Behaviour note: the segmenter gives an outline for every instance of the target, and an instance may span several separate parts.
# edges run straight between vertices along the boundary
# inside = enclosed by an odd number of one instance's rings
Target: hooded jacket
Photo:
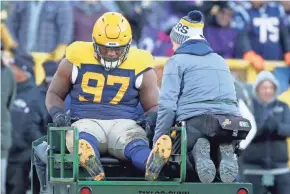
[[[223,114],[240,115],[237,103],[236,95],[232,76],[228,67],[224,59],[213,51],[207,41],[203,39],[190,39],[186,41],[175,51],[174,56],[167,61],[164,68],[162,83],[160,94],[158,116],[155,133],[154,142],[162,135],[167,133],[174,123],[176,121],[183,121],[193,117],[209,113],[210,114]]]
[[[245,151],[243,156],[245,165],[254,165],[264,169],[269,169],[282,168],[287,167],[288,157],[288,153],[286,139],[288,137],[290,137],[290,113],[288,105],[281,101],[277,100],[277,92],[279,88],[279,84],[275,78],[269,71],[264,71],[258,74],[256,81],[253,86],[253,93],[254,97],[253,102],[254,114],[257,125],[257,132],[255,137],[253,141]],[[274,84],[276,93],[270,103],[266,104],[261,101],[257,93],[257,89],[262,82],[267,80],[270,81]],[[273,122],[277,124],[274,128],[269,126],[273,126]],[[269,118],[271,118],[271,122],[269,122]]]

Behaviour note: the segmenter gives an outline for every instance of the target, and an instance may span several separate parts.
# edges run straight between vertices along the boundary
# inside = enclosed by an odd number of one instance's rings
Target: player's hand
[[[148,117],[141,117],[143,118],[139,118],[136,122],[136,124],[137,124],[143,128],[146,132],[147,136],[147,138],[151,137],[152,139],[154,132],[154,128],[153,124]]]
[[[70,116],[69,116],[64,113],[60,113],[60,112],[56,114],[55,114],[53,118],[53,122],[56,126],[60,127],[69,126],[71,125],[71,120]]]
[[[68,126],[72,125],[71,124],[71,117],[69,115],[65,114],[65,113],[62,108],[56,106],[52,107],[49,111],[49,113],[52,118],[54,124],[59,127]]]
[[[153,137],[156,124],[157,117],[157,113],[155,112],[150,112],[145,115],[141,116],[136,122],[136,124],[138,124],[140,126],[146,131],[147,137],[151,139]]]

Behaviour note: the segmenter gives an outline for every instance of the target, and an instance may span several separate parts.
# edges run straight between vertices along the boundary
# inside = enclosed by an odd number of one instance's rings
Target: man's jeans
[[[48,146],[46,142],[43,142],[43,143],[39,145],[35,148],[34,157],[34,162],[36,170],[39,180],[41,188],[41,192],[45,191],[46,189],[46,180],[47,182],[46,170],[48,158],[47,159]]]

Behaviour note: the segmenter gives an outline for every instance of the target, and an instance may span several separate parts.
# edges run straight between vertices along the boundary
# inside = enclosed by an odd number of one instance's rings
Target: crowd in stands
[[[47,89],[60,61],[64,57],[66,46],[75,41],[92,41],[92,30],[95,22],[104,12],[113,11],[122,13],[129,21],[132,27],[133,35],[132,46],[150,51],[153,56],[171,56],[173,52],[169,35],[172,28],[178,21],[190,11],[196,9],[203,12],[205,21],[204,36],[215,52],[227,59],[242,59],[251,64],[254,69],[261,72],[253,85],[235,80],[237,96],[245,105],[254,118],[256,130],[241,158],[242,169],[250,172],[254,169],[276,169],[283,172],[275,176],[271,188],[273,193],[282,194],[290,193],[290,172],[287,166],[288,156],[286,138],[290,136],[290,114],[288,105],[276,98],[282,93],[289,96],[290,64],[290,1],[265,2],[261,1],[99,1],[95,0],[79,1],[43,1],[10,2],[1,1],[1,126],[1,169],[6,169],[1,171],[2,188],[6,184],[6,194],[24,194],[30,187],[29,173],[30,169],[31,142],[45,134],[47,129],[46,124],[52,121],[45,108],[45,97]],[[47,59],[43,64],[45,78],[40,85],[35,85],[34,58],[29,54],[38,52],[47,53]],[[254,194],[264,193],[263,175],[241,174],[239,181],[250,182],[254,183]],[[276,67],[272,73],[265,70],[265,60],[281,61],[285,63],[285,67]],[[289,101],[290,97],[283,98]]]

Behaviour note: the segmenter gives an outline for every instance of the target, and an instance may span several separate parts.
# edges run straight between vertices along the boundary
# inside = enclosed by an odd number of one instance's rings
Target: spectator
[[[216,9],[215,13],[208,18],[208,22],[207,25],[204,30],[204,35],[210,44],[214,51],[220,55],[225,58],[234,58],[235,56],[235,52],[234,52],[237,45],[238,30],[235,29],[230,27],[230,23],[232,19],[233,13],[233,9],[229,6],[228,2],[221,2],[219,6],[216,6],[212,9]]]
[[[60,61],[64,55],[66,46],[72,41],[73,22],[71,6],[69,2],[59,2],[47,1],[15,2],[8,17],[7,22],[8,27],[14,39],[20,47],[24,50],[28,52],[40,52],[51,53],[52,59],[56,61]]]
[[[163,30],[158,28],[154,28],[149,26],[147,26],[143,28],[139,46],[140,48],[145,49],[149,51],[155,56],[172,56],[173,52],[171,43],[169,35]]]
[[[280,88],[279,95],[288,89],[288,84],[287,82],[290,78],[290,63],[288,62],[289,67],[281,67],[275,68],[274,73],[275,76],[278,80],[280,84]],[[286,13],[286,17],[284,17],[286,21],[284,22],[288,24],[288,32],[290,35],[290,1],[281,1],[281,5],[282,4],[284,8]],[[290,61],[290,59],[286,59],[286,58],[290,58],[290,54],[286,54],[285,57],[285,61]],[[290,39],[289,37],[288,39]]]
[[[274,76],[269,71],[264,71],[259,73],[253,87],[254,98],[253,100],[254,114],[257,125],[257,132],[252,144],[250,144],[243,154],[243,167],[245,175],[243,176],[244,182],[251,182],[253,185],[253,193],[258,194],[265,193],[262,181],[265,179],[260,175],[250,175],[253,171],[260,170],[273,170],[281,172],[274,177],[275,182],[272,193],[279,194],[285,194],[290,192],[290,174],[288,166],[287,168],[288,155],[286,138],[290,136],[290,113],[288,105],[278,100],[277,99],[278,83]]]
[[[45,72],[45,78],[42,83],[42,84],[38,86],[39,92],[40,94],[39,99],[41,107],[42,113],[44,120],[43,122],[44,126],[44,127],[48,125],[47,124],[52,122],[52,119],[49,114],[45,106],[45,100],[47,91],[52,79],[52,78],[56,71],[58,67],[58,63],[57,63],[54,61],[48,61],[42,64]],[[44,130],[45,135],[46,134],[46,130]]]
[[[3,10],[3,12],[6,16],[7,12],[9,12],[11,10],[11,6],[12,7],[14,2],[12,1],[1,1],[1,15]]]
[[[6,19],[6,15],[4,10],[1,10],[1,23],[0,29],[1,33],[1,186],[1,194],[5,194],[6,192],[5,186],[6,182],[6,176],[8,157],[9,150],[12,144],[12,128],[11,117],[10,113],[11,107],[15,97],[16,91],[16,84],[12,70],[7,66],[11,60],[11,55],[9,55],[10,48],[15,48],[16,46],[15,42],[12,39],[8,30],[5,25],[2,21]]]
[[[16,89],[16,84],[12,70],[4,64],[5,58],[2,48],[1,49],[2,54],[1,61],[1,186],[1,194],[5,194],[6,174],[7,163],[8,157],[8,153],[11,146],[12,139],[11,135],[12,131],[12,126],[10,113],[10,109],[15,97]]]
[[[289,76],[288,83],[288,89],[283,93],[279,96],[279,100],[280,100],[286,103],[290,106],[290,78]]]
[[[79,1],[75,2],[73,9],[74,23],[74,32],[73,34],[74,38],[72,38],[76,41],[92,41],[92,35],[91,33],[96,20],[104,13],[108,11],[110,11],[107,7],[103,5],[103,2],[99,1],[95,1],[88,0],[84,1]]]
[[[290,108],[290,79],[289,77],[288,84],[288,89],[277,98],[283,102],[287,103]],[[289,137],[287,141],[288,145],[288,153],[290,150],[290,141]],[[288,166],[290,166],[290,159],[289,157]]]
[[[146,24],[142,30],[140,40],[138,44],[139,48],[147,50],[155,56],[171,56],[173,53],[171,42],[169,36],[169,34],[173,26],[178,22],[179,18],[177,17],[175,12],[173,12],[171,2],[163,2],[157,1],[159,2],[151,2],[147,9],[148,14],[145,16],[146,20]]]
[[[35,140],[43,135],[46,128],[44,118],[44,110],[40,110],[43,105],[40,101],[40,94],[32,78],[33,74],[33,63],[32,58],[28,56],[23,55],[19,48],[13,51],[14,57],[14,62],[9,64],[15,75],[15,79],[17,83],[17,87],[16,98],[13,103],[11,111],[13,132],[12,137],[12,146],[9,153],[8,161],[6,185],[7,194],[25,194],[29,187],[29,175],[31,160],[31,143]]]
[[[289,26],[290,22],[290,1],[281,1],[281,3],[283,6],[285,10],[286,16],[285,18],[287,23],[288,23],[288,31],[290,34],[290,24]]]
[[[5,51],[10,52],[10,50],[17,47],[17,45],[13,39],[12,38],[10,33],[5,24],[1,23],[1,49],[3,49]],[[2,18],[2,10],[1,12],[1,20]]]
[[[179,18],[184,16],[185,15],[189,12],[196,9],[201,11],[204,15],[208,15],[209,12],[211,8],[214,4],[214,2],[196,1],[185,1],[182,3],[181,3],[178,1],[169,1],[169,4],[170,8],[174,14],[175,15]]]
[[[264,59],[269,60],[283,60],[284,58],[286,64],[290,64],[290,42],[289,35],[287,27],[287,23],[285,19],[285,15],[284,8],[279,4],[275,2],[251,1],[250,7],[245,8],[247,12],[243,12],[239,13],[243,16],[245,23],[244,39],[239,46],[241,50],[240,51],[241,57],[253,64],[256,69],[260,70],[264,68]]]

